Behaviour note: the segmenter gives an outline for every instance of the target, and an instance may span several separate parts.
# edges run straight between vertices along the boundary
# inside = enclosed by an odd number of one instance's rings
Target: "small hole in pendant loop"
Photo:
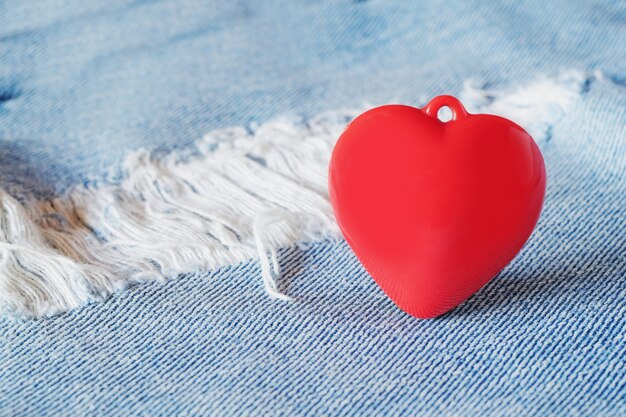
[[[443,106],[438,109],[437,113],[437,117],[440,121],[445,123],[446,122],[452,120],[453,116],[452,110],[447,106]]]

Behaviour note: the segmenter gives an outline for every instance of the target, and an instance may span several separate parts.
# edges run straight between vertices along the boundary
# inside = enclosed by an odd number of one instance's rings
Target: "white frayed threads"
[[[267,231],[273,224],[291,220],[292,214],[278,210],[263,213],[255,219],[253,227],[253,234],[255,238],[262,275],[264,287],[270,297],[286,301],[293,301],[292,298],[282,293],[278,288],[277,280],[280,276],[281,272],[277,254],[277,248],[270,244],[271,240],[267,238],[268,234]]]
[[[202,271],[255,258],[259,258],[264,286],[270,296],[283,300],[292,300],[279,289],[280,267],[276,250],[297,243],[340,237],[327,195],[327,169],[332,147],[348,123],[359,111],[327,113],[305,124],[285,121],[269,122],[251,133],[242,128],[223,129],[208,134],[191,149],[156,159],[143,149],[128,156],[123,165],[123,181],[75,187],[64,196],[51,200],[30,199],[22,204],[0,189],[0,311],[17,315],[40,316],[58,313],[100,298],[133,282],[171,278],[186,272]],[[571,106],[587,80],[582,73],[568,73],[557,78],[543,79],[511,92],[499,92],[476,89],[469,84],[461,96],[468,108],[510,117],[535,135],[542,135]]]
[[[340,234],[334,219],[326,191],[327,169],[332,147],[346,124],[358,112],[335,112],[315,118],[307,124],[279,121],[265,124],[252,133],[240,127],[211,132],[195,144],[193,151],[187,150],[184,159],[180,154],[172,153],[162,158],[154,158],[142,149],[128,156],[123,165],[124,180],[118,184],[106,183],[74,188],[66,196],[46,201],[30,200],[22,205],[6,193],[0,194],[1,225],[0,234],[0,309],[5,312],[38,316],[53,314],[73,308],[122,288],[131,282],[171,278],[185,272],[202,271],[259,257],[264,287],[273,298],[290,300],[278,290],[279,267],[276,249],[299,242],[338,238]]]
[[[33,222],[21,204],[0,189],[0,302],[4,311],[17,311],[27,314],[38,315],[46,313],[50,314],[80,306],[100,292],[109,292],[115,288],[111,272],[94,265],[84,264],[53,249],[46,240],[41,228]]]
[[[551,125],[562,117],[579,97],[586,84],[599,76],[599,74],[589,74],[578,71],[567,71],[555,77],[542,76],[523,86],[504,93],[483,88],[481,81],[473,80],[467,80],[464,84],[464,88],[459,97],[469,111],[475,113],[485,113],[498,115],[512,120],[527,130],[535,140],[540,141],[547,137]]]

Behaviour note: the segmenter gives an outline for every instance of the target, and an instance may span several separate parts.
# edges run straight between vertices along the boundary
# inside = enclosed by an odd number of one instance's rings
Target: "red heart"
[[[405,312],[420,318],[431,318],[445,313],[471,296],[509,263],[527,241],[539,217],[545,192],[546,176],[543,158],[531,136],[518,125],[496,115],[468,114],[456,97],[438,96],[422,109],[399,105],[377,107],[364,113],[351,122],[336,144],[330,163],[329,182],[330,197],[336,218],[346,240],[366,269],[387,295]],[[437,118],[438,109],[445,106],[452,110],[452,120],[444,123]]]

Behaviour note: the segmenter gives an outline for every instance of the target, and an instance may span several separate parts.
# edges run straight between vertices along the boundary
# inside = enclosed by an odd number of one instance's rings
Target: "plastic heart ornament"
[[[419,318],[430,318],[443,314],[463,302],[489,281],[511,261],[529,238],[539,218],[545,193],[546,175],[542,156],[532,137],[518,125],[502,117],[483,114],[469,114],[458,100],[451,96],[438,96],[422,109],[400,105],[387,105],[367,111],[351,122],[339,139],[333,151],[329,171],[329,190],[334,213],[344,237],[364,267],[388,296],[405,312]],[[445,123],[438,119],[438,110],[443,107],[451,108],[453,118]]]

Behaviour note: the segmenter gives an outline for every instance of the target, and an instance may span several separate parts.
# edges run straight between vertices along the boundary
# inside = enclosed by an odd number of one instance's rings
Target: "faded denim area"
[[[331,109],[392,102],[421,105],[434,95],[459,91],[466,78],[480,78],[494,87],[508,85],[537,74],[572,68],[580,70],[601,69],[611,76],[623,77],[626,72],[625,12],[624,2],[558,1],[503,2],[465,1],[392,2],[388,1],[161,1],[7,0],[0,5],[0,187],[17,184],[44,194],[59,190],[93,177],[121,160],[127,152],[142,146],[164,149],[187,146],[208,130],[233,125],[246,125],[288,113],[310,116]]]
[[[588,83],[575,105],[538,140],[548,169],[548,194],[539,227],[519,256],[494,280],[462,306],[441,318],[424,321],[407,316],[393,305],[361,267],[345,243],[318,243],[307,248],[286,248],[281,254],[287,293],[298,301],[291,303],[269,300],[259,280],[260,269],[255,261],[181,277],[166,284],[148,283],[54,318],[32,320],[0,319],[0,415],[182,415],[623,416],[626,412],[626,10],[623,2],[461,2],[305,1],[301,2],[83,1],[6,1],[0,4],[0,185],[16,194],[50,195],[102,174],[140,146],[166,151],[186,146],[210,129],[261,122],[283,114],[299,114],[305,120],[321,111],[391,101],[420,105],[437,93],[459,94],[466,79],[479,78],[492,88],[521,85],[536,76],[570,68],[603,73]]]

